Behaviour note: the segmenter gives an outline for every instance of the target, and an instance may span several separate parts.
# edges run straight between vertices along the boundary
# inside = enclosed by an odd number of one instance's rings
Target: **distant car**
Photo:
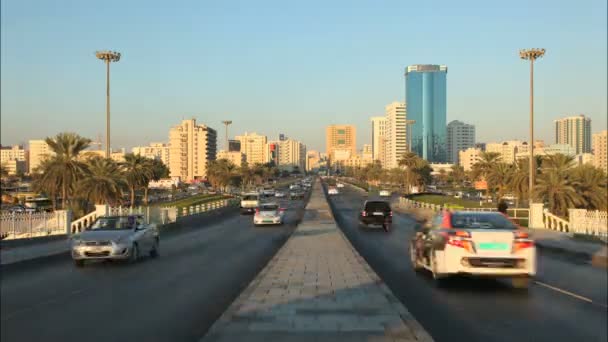
[[[428,226],[418,231],[410,244],[410,260],[415,270],[426,269],[432,272],[434,278],[439,281],[452,275],[465,274],[476,276],[497,278],[502,277],[510,278],[514,287],[521,288],[528,288],[531,278],[536,274],[537,254],[534,242],[530,236],[504,215],[496,212],[444,211],[435,216]]]
[[[135,261],[141,256],[147,253],[153,257],[159,257],[159,233],[156,225],[145,223],[142,215],[116,216],[100,217],[94,222],[92,226],[73,238],[71,242],[71,254],[76,266],[83,267],[86,260],[93,260],[106,259]]]
[[[299,189],[294,190],[290,191],[290,198],[291,200],[304,199],[305,195],[305,192]]]
[[[379,192],[379,196],[382,197],[390,197],[391,195],[391,191],[387,190],[382,190]]]
[[[241,210],[240,209],[241,214],[253,214],[260,203],[260,195],[256,192],[252,192],[250,193],[246,193],[242,195],[240,206]]]
[[[253,218],[253,222],[255,226],[264,225],[283,225],[283,219],[284,209],[279,207],[277,203],[264,203],[257,208]]]
[[[285,192],[280,191],[276,191],[274,196],[276,197],[274,198],[285,198],[286,196]]]
[[[297,184],[291,184],[289,187],[290,190],[293,190],[299,188],[299,185]]]
[[[393,213],[389,203],[385,201],[373,201],[369,200],[364,202],[363,208],[359,214],[359,224],[361,228],[365,227],[378,226],[382,228],[386,231],[390,231],[392,224],[392,217]]]
[[[339,193],[338,189],[336,187],[330,186],[328,190],[328,195],[338,195]]]
[[[337,188],[344,188],[345,185],[342,183],[337,183]]]

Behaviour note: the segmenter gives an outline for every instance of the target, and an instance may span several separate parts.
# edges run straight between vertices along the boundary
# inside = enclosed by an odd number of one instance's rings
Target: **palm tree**
[[[419,164],[419,159],[420,159],[416,153],[412,152],[406,152],[398,162],[399,167],[400,166],[410,167],[414,167]]]
[[[543,170],[548,169],[552,169],[560,173],[565,173],[575,165],[574,157],[558,153],[557,154],[549,155],[543,158],[542,167]]]
[[[486,179],[495,165],[500,162],[501,158],[501,154],[494,152],[482,152],[480,155],[480,160],[472,166],[472,173],[475,179],[481,178]]]
[[[126,185],[125,179],[123,178],[120,167],[116,162],[109,158],[93,157],[88,160],[88,168],[83,179],[79,183],[77,187],[85,199],[96,204],[106,204],[110,205],[120,201],[122,198],[122,190]]]
[[[36,181],[39,189],[47,193],[56,194],[58,189],[61,189],[62,203],[62,208],[66,209],[74,189],[77,184],[83,177],[87,169],[87,165],[83,162],[79,160],[80,154],[83,151],[89,146],[91,140],[80,136],[74,133],[60,133],[54,138],[49,137],[45,139],[46,142],[55,155],[42,164],[39,170],[41,173]]]
[[[130,205],[133,209],[135,202],[135,191],[140,188],[147,187],[148,184],[153,175],[152,172],[152,166],[151,159],[146,158],[138,154],[129,153],[124,156],[125,161],[122,164],[124,175],[130,194]]]
[[[466,179],[466,175],[463,167],[455,164],[451,166],[451,168],[450,177],[454,186],[462,186],[463,181]]]
[[[523,199],[527,198],[529,190],[529,163],[527,158],[518,159],[514,165],[510,181],[509,187],[515,196],[516,200],[516,207],[519,207],[519,203]]]
[[[233,163],[226,159],[222,159],[218,160],[212,161],[208,164],[207,171],[207,177],[211,183],[215,188],[222,189],[226,187],[229,183],[236,171],[236,167]]]
[[[148,206],[148,201],[149,181],[158,181],[163,178],[169,177],[170,172],[166,165],[162,161],[155,159],[151,159],[150,162],[151,172],[151,176],[148,182],[144,188],[144,204]]]
[[[538,197],[548,204],[550,212],[562,217],[566,215],[568,208],[574,208],[581,203],[581,198],[576,191],[567,177],[556,169],[550,169],[543,167],[543,171],[538,180],[535,191]]]
[[[577,193],[581,198],[582,205],[585,209],[606,211],[608,204],[607,181],[606,174],[596,167],[586,164],[580,165],[572,169],[570,174],[572,183]]]
[[[513,169],[512,165],[505,163],[500,162],[494,165],[487,176],[488,188],[495,189],[497,192],[497,198],[500,199],[503,197],[508,190],[513,173]]]

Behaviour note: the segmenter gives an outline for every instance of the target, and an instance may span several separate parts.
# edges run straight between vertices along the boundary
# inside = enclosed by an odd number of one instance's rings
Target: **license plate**
[[[262,222],[267,223],[271,223],[274,221],[272,220],[265,220]]]
[[[479,247],[480,250],[507,250],[508,248],[508,244],[504,243],[479,243],[478,247]]]
[[[373,215],[378,216],[382,216],[385,214],[382,212],[373,212]]]

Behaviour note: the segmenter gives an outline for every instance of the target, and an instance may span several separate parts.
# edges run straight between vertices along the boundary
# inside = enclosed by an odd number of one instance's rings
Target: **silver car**
[[[283,221],[284,209],[279,207],[277,203],[271,202],[273,203],[264,203],[259,206],[256,210],[253,221],[254,226],[265,225],[282,225]]]
[[[100,217],[86,230],[72,239],[71,246],[71,254],[76,266],[83,267],[85,260],[96,260],[105,259],[135,261],[142,255],[147,253],[152,257],[159,257],[159,233],[156,225],[145,223],[141,215],[131,215],[129,216],[114,216]]]

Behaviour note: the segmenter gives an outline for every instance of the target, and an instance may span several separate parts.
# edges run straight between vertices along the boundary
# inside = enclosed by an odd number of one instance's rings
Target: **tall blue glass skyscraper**
[[[405,69],[407,120],[416,120],[409,131],[411,135],[411,151],[430,162],[442,163],[447,161],[446,148],[446,84],[447,66],[441,65],[411,65]]]

